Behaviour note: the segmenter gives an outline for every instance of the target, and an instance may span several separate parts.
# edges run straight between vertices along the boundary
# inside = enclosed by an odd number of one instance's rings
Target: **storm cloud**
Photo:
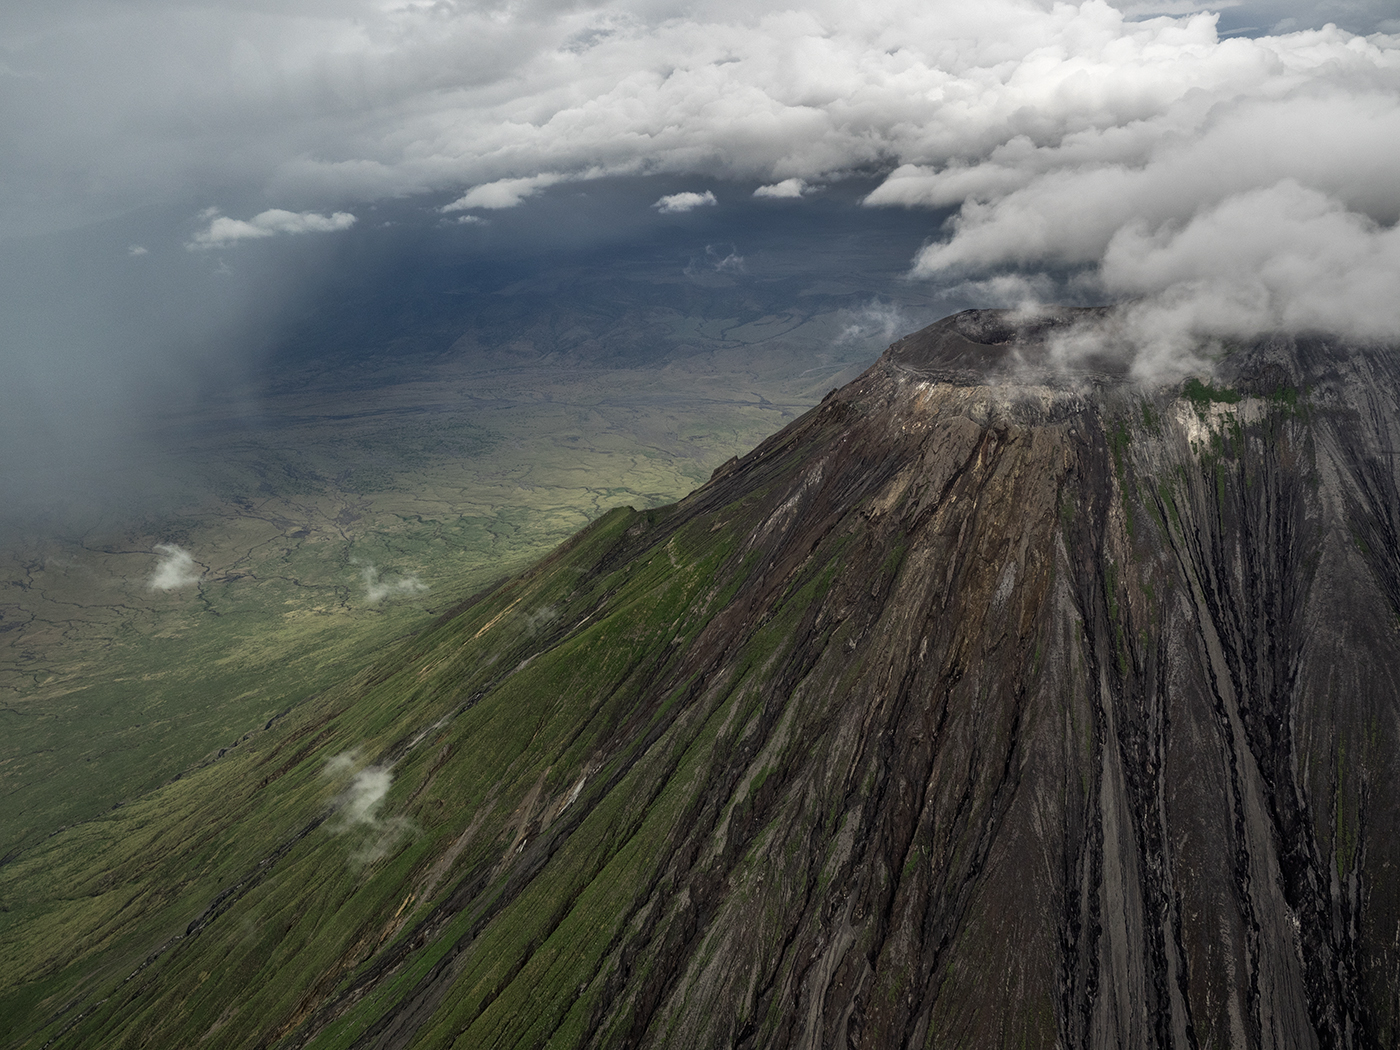
[[[1324,15],[1373,34],[1368,40],[1339,27],[1222,38],[1217,17],[1194,4],[1077,4],[1000,0],[974,5],[950,2],[784,3],[396,4],[183,5],[154,1],[129,5],[19,5],[5,62],[10,155],[27,158],[12,174],[11,222],[20,197],[61,210],[126,204],[180,187],[223,183],[254,191],[273,207],[298,213],[383,197],[458,189],[457,208],[511,206],[560,181],[620,174],[687,173],[789,186],[874,168],[894,172],[872,203],[985,203],[1034,189],[1052,172],[1113,166],[1142,174],[1141,187],[1202,155],[1218,159],[1173,195],[1180,199],[1217,174],[1237,189],[1288,166],[1352,204],[1377,206],[1370,177],[1400,140],[1368,137],[1395,119],[1396,59],[1394,12],[1384,3],[1230,5],[1261,18],[1262,29],[1296,30]],[[978,221],[965,216],[957,257],[991,258],[990,247],[967,238]],[[1344,149],[1296,151],[1297,135],[1311,130]],[[1342,174],[1359,150],[1369,156],[1356,181]],[[1316,125],[1311,118],[1341,111],[1343,120]]]
[[[296,296],[340,245],[389,224],[370,210],[410,202],[436,226],[474,237],[606,178],[640,187],[609,229],[719,221],[745,200],[778,215],[829,206],[844,186],[865,185],[863,214],[902,209],[925,238],[908,271],[960,305],[1131,302],[1143,332],[1158,326],[1154,352],[1268,328],[1320,328],[1367,340],[1395,337],[1400,192],[1400,23],[1391,0],[1253,0],[1212,8],[1192,1],[874,0],[868,4],[652,0],[391,3],[369,0],[187,5],[168,0],[50,5],[27,0],[0,13],[0,142],[9,161],[0,195],[0,268],[15,277],[0,294],[11,349],[0,378],[15,402],[5,408],[34,488],[80,459],[70,434],[96,448],[116,429],[113,391],[170,402],[212,368],[235,368],[248,346],[272,344],[275,324],[250,321],[274,308],[297,316]],[[106,224],[114,245],[67,242],[39,281],[32,238]],[[541,218],[542,243],[563,224]],[[684,204],[725,202],[678,217]]]

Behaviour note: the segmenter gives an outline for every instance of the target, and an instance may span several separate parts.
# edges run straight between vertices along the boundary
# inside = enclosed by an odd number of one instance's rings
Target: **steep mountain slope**
[[[1073,315],[1018,328],[1002,315],[972,312],[898,341],[872,369],[671,509],[612,512],[529,573],[473,600],[363,674],[136,806],[64,833],[0,870],[12,1039],[20,1046],[400,1047],[1395,1046],[1400,992],[1400,474],[1400,365],[1394,355],[1311,340],[1265,340],[1225,358],[1214,382],[1144,390],[1106,361],[1075,371],[1052,368],[1046,338]],[[44,878],[61,889],[31,900]]]

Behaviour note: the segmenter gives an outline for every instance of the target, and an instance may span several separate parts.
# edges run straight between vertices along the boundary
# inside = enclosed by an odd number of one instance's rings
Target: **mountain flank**
[[[1054,336],[1095,314],[1067,312],[1027,323],[994,311],[958,314],[896,343],[865,373],[672,508],[612,511],[529,572],[477,596],[343,686],[112,819],[68,831],[0,869],[6,906],[42,877],[72,890],[11,916],[2,966],[12,1045],[68,1047],[1385,1047],[1400,1042],[1400,473],[1400,363],[1395,350],[1280,336],[1233,349],[1210,377],[1148,388],[1114,358],[1057,364]]]

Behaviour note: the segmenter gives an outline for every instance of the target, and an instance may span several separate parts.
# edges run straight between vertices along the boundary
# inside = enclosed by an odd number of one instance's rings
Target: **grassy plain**
[[[760,301],[740,317],[717,319],[649,310],[645,336],[660,348],[650,360],[571,350],[564,315],[511,340],[469,331],[445,351],[301,361],[254,386],[234,387],[153,425],[149,442],[187,489],[178,506],[148,514],[120,507],[80,530],[15,533],[0,549],[0,858],[11,857],[40,838],[129,800],[210,758],[300,701],[365,664],[378,647],[423,625],[433,613],[539,556],[610,507],[646,508],[675,500],[702,482],[719,463],[754,446],[868,362],[885,333],[842,339],[852,316],[820,295],[798,310],[767,311]],[[189,550],[201,575],[197,584],[168,591],[150,589],[158,543]],[[377,602],[369,584],[390,589]]]

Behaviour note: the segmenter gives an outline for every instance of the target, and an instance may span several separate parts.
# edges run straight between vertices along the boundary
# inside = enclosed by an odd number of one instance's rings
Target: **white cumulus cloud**
[[[516,207],[524,200],[563,180],[563,176],[551,173],[543,173],[527,177],[503,179],[474,187],[458,199],[443,207],[442,211],[451,212],[476,208],[492,210]]]
[[[687,212],[703,206],[712,206],[717,204],[717,199],[712,191],[707,190],[703,193],[685,191],[674,194],[663,196],[654,203],[653,207],[664,214]]]
[[[1364,276],[1337,247],[1344,242],[1387,281],[1391,233],[1400,211],[1400,35],[1394,0],[1249,0],[1211,5],[1189,0],[870,0],[866,3],[775,0],[597,0],[588,4],[385,4],[185,5],[149,0],[94,12],[90,5],[30,5],[9,39],[4,114],[12,161],[0,192],[0,223],[68,209],[104,215],[175,189],[223,185],[320,211],[266,211],[247,221],[212,214],[190,244],[203,248],[278,234],[342,228],[355,221],[342,202],[442,193],[448,213],[511,208],[564,181],[656,175],[747,183],[759,198],[789,198],[855,176],[880,178],[867,205],[923,209],[931,236],[912,273],[944,287],[1067,291],[1086,299],[1138,294],[1181,308],[1195,289],[1228,299],[1259,323],[1340,325],[1353,334],[1387,327],[1386,306],[1371,303],[1357,317],[1326,306],[1323,292]],[[1271,233],[1229,246],[1250,275],[1209,266],[1195,246],[1246,217]],[[663,196],[656,210],[670,213],[715,203],[713,191]],[[1199,317],[1220,316],[1202,299]]]
[[[340,212],[324,215],[313,212],[293,212],[280,209],[269,209],[258,214],[249,220],[239,220],[217,215],[211,218],[208,226],[194,235],[188,246],[192,248],[207,248],[223,246],[240,240],[259,239],[285,234],[292,234],[332,232],[348,229],[355,224],[356,218],[352,213]]]
[[[763,185],[754,190],[753,196],[760,198],[783,199],[793,199],[802,197],[809,187],[805,180],[796,177],[786,179],[776,183]]]

